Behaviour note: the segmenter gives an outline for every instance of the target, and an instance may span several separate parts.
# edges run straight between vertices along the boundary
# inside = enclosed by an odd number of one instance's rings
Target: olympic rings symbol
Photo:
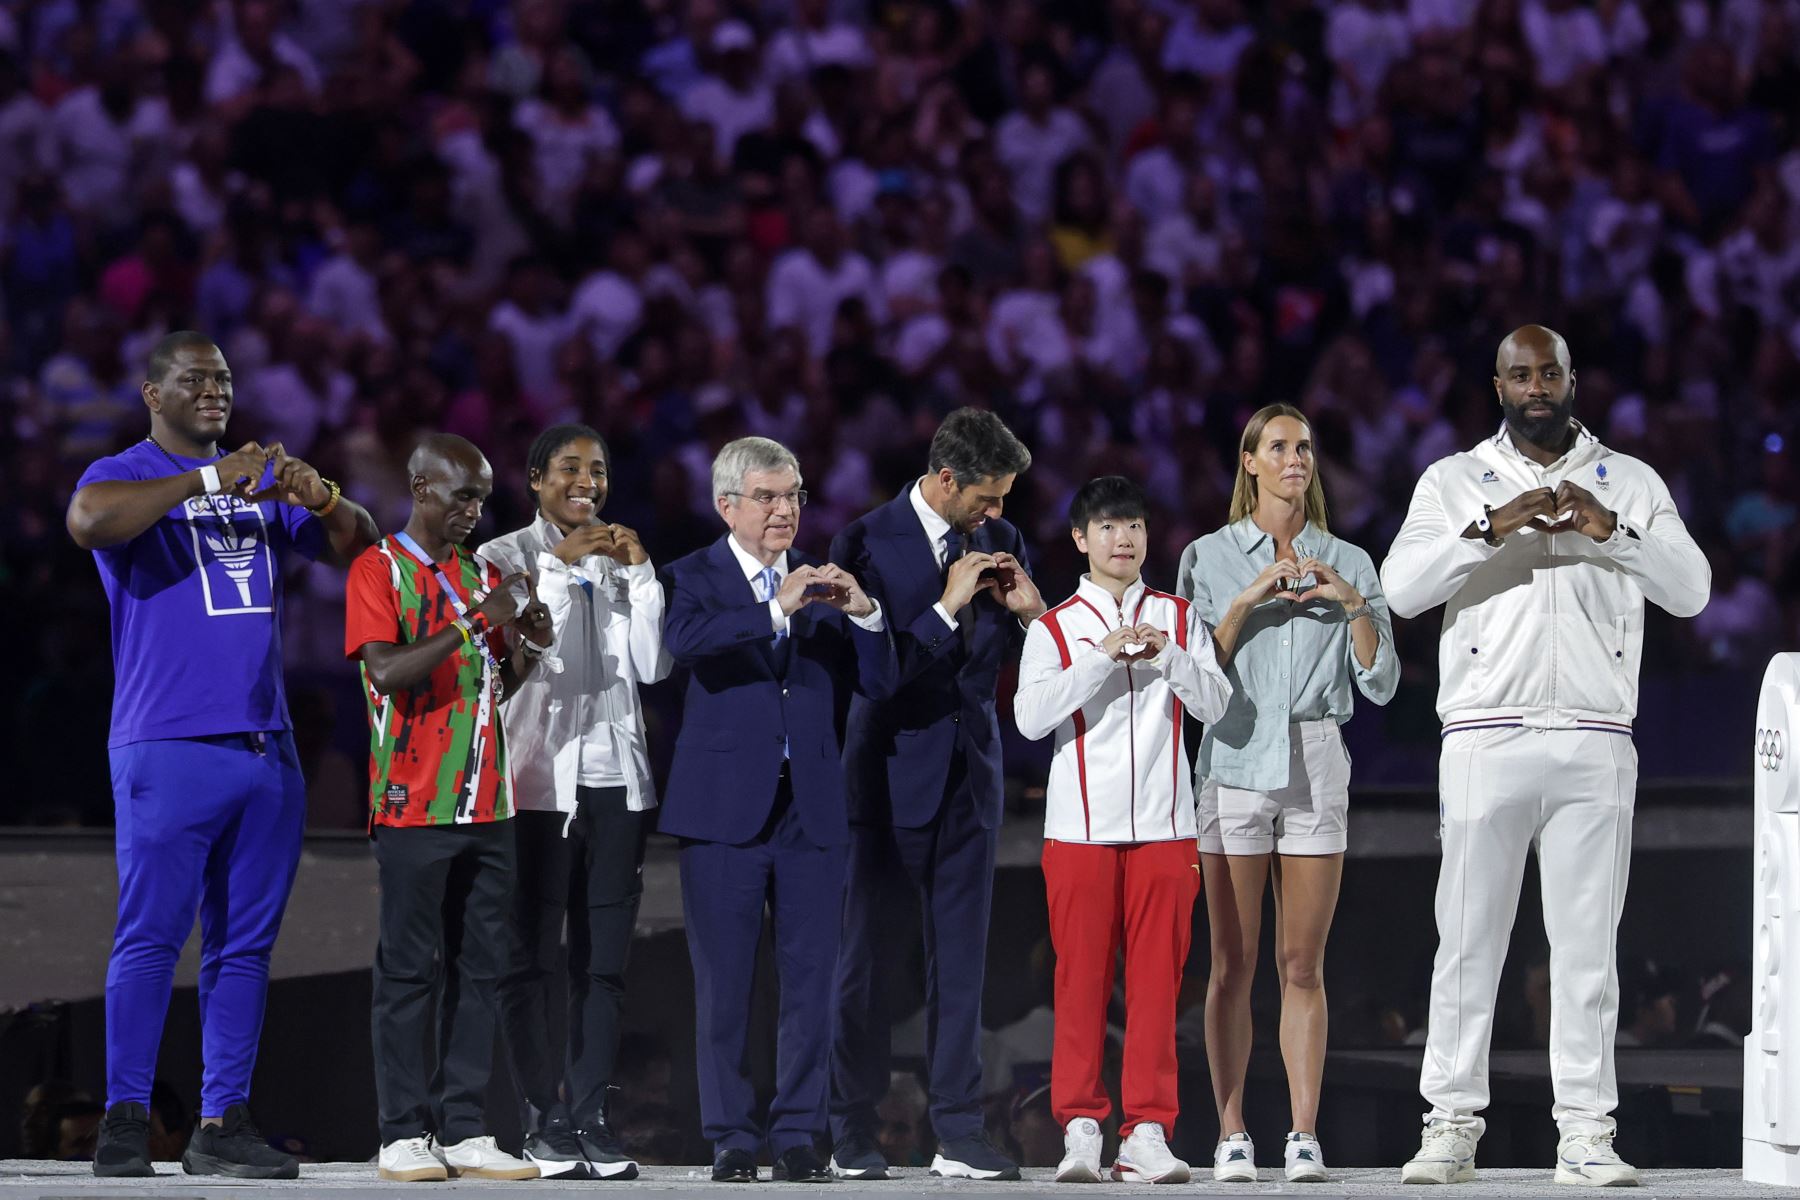
[[[1757,763],[1765,770],[1773,772],[1780,769],[1785,751],[1785,739],[1783,730],[1775,728],[1764,729],[1759,727],[1756,732],[1755,755]]]

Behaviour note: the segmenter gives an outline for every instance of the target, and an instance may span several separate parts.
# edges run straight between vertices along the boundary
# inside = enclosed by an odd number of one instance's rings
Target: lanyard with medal
[[[465,641],[472,643],[479,650],[484,672],[496,702],[503,697],[503,684],[500,673],[502,667],[488,643],[485,629],[471,636],[472,628],[469,617],[469,607],[460,597],[442,567],[423,550],[409,534],[402,530],[395,534],[395,540],[417,559],[430,565],[436,574],[441,587],[456,614],[458,626],[463,629]],[[472,586],[472,594],[477,590]]]

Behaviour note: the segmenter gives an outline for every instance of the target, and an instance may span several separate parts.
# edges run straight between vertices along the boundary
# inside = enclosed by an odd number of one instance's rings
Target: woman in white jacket
[[[624,972],[641,894],[641,864],[655,802],[637,686],[665,678],[672,664],[661,643],[664,593],[636,532],[598,518],[608,494],[610,460],[600,434],[584,425],[557,425],[540,434],[528,455],[529,484],[539,502],[532,524],[481,546],[480,552],[507,573],[527,572],[551,614],[556,637],[552,656],[507,705],[505,720],[515,775],[516,836],[515,939],[512,961],[499,989],[503,1032],[530,1109],[525,1154],[548,1177],[630,1179],[638,1170],[606,1125],[605,1103],[618,1044]],[[548,1044],[548,1011],[565,1004],[570,1018],[567,1054]],[[566,920],[569,952],[566,993],[554,974]]]

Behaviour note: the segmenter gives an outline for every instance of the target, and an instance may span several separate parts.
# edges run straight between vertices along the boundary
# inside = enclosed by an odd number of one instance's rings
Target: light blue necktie
[[[771,566],[763,569],[756,578],[761,600],[766,603],[774,600],[779,584],[778,572]],[[785,627],[774,635],[775,646],[780,647],[787,634]],[[784,735],[784,760],[790,758],[788,740]]]
[[[772,567],[765,567],[757,577],[759,587],[760,599],[766,603],[774,600],[779,587],[779,577],[777,571]],[[785,627],[773,635],[777,644],[788,635]]]

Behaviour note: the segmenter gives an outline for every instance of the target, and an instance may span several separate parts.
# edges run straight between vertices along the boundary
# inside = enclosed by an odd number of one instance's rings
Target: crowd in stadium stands
[[[917,475],[939,416],[971,402],[998,410],[1036,455],[1006,513],[1024,528],[1049,593],[1063,594],[1078,570],[1065,519],[1072,488],[1110,470],[1145,481],[1155,501],[1151,571],[1167,580],[1186,541],[1224,522],[1238,430],[1262,403],[1290,400],[1313,419],[1335,529],[1382,557],[1424,465],[1496,430],[1493,349],[1513,326],[1543,321],[1568,335],[1579,377],[1576,413],[1613,447],[1650,460],[1714,561],[1713,600],[1697,621],[1654,626],[1646,670],[1755,669],[1772,649],[1800,641],[1794,445],[1800,434],[1800,0],[216,0],[0,0],[0,590],[13,630],[4,724],[21,743],[72,748],[34,761],[16,793],[44,819],[107,814],[103,738],[110,674],[101,588],[62,527],[71,486],[86,463],[143,435],[142,359],[164,331],[192,326],[219,338],[237,378],[229,445],[275,438],[337,480],[389,530],[405,519],[401,464],[420,430],[452,430],[484,447],[500,478],[484,537],[524,523],[526,445],[549,422],[578,418],[604,431],[616,464],[608,518],[637,527],[658,564],[719,535],[706,466],[727,439],[763,433],[796,449],[812,496],[800,539],[812,548]],[[318,567],[290,602],[290,665],[342,680],[342,574]],[[1412,716],[1430,729],[1433,630],[1402,631]]]

